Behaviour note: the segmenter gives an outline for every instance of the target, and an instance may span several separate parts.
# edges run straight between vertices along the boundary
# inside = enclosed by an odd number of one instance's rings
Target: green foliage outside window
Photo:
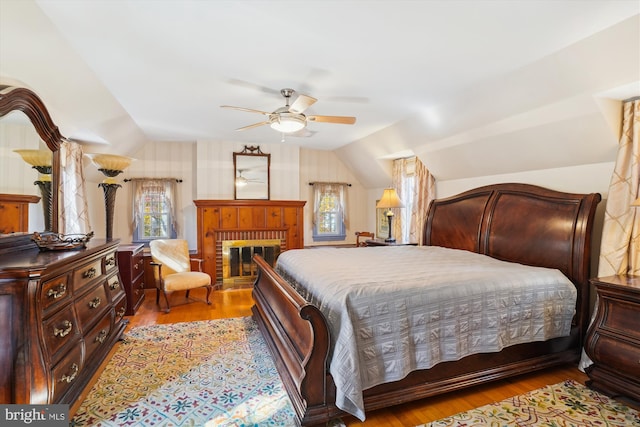
[[[317,227],[318,234],[339,234],[340,226],[338,219],[340,216],[339,202],[335,193],[325,193],[321,198],[318,212]]]

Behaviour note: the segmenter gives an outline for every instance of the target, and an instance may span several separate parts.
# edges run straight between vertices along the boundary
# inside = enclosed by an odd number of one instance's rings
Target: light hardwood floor
[[[365,422],[361,422],[353,417],[344,417],[343,420],[348,427],[355,426],[375,427],[373,426],[400,427],[415,426],[520,394],[570,378],[583,384],[588,377],[574,366],[563,366],[532,374],[528,374],[505,380],[497,381],[487,385],[477,386],[469,389],[369,413]],[[211,305],[204,304],[205,292],[200,290],[192,291],[190,300],[186,303],[183,291],[175,293],[169,297],[172,304],[171,312],[167,314],[159,310],[155,302],[155,290],[146,290],[145,300],[135,315],[127,317],[129,323],[127,330],[137,326],[234,317],[250,316],[253,303],[249,289],[239,290],[213,291],[211,297]],[[98,378],[101,368],[85,391],[86,394]],[[72,415],[78,410],[82,399],[71,407]]]

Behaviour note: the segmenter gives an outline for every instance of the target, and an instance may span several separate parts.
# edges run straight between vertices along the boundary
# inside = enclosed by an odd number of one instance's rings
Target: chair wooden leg
[[[186,299],[190,298],[189,297],[190,289],[187,289],[186,292]]]
[[[206,299],[206,303],[209,305],[211,305],[210,299],[209,298],[212,290],[212,286],[207,286],[206,289],[207,287]]]
[[[165,290],[163,288],[162,293],[163,293],[166,304],[165,314],[170,312],[170,304],[168,298],[168,297]]]

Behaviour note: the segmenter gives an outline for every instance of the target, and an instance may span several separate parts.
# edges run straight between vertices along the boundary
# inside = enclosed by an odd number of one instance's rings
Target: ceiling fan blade
[[[263,121],[265,122],[261,122],[246,126],[236,129],[236,131],[243,131],[271,123],[268,121]]]
[[[241,107],[222,105],[221,108],[224,108],[238,110],[248,112],[258,113],[260,114],[267,115],[271,114],[271,113],[259,110]]]
[[[312,121],[329,123],[346,124],[353,124],[356,122],[356,118],[347,116],[331,116],[313,115],[311,116],[307,116],[307,121]]]
[[[289,108],[289,112],[296,114],[299,114],[306,110],[310,106],[314,104],[318,100],[314,98],[303,94],[299,94],[297,98]]]

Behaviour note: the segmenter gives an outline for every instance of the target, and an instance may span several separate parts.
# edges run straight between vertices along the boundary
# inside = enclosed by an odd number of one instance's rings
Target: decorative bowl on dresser
[[[590,379],[586,385],[613,397],[619,397],[633,400],[636,405],[640,405],[640,276],[620,275],[593,279],[590,282],[595,286],[598,301],[595,314],[586,337],[585,351],[594,363],[585,370]]]
[[[144,288],[145,284],[144,269],[144,244],[129,243],[131,244],[121,244],[118,248],[117,252],[118,260],[118,265],[123,286],[127,296],[127,306],[126,315],[134,315],[144,299]]]
[[[116,252],[119,241],[96,240],[87,243],[86,248],[69,251],[40,251],[34,243],[9,251],[0,251],[0,322],[3,332],[0,336],[0,403],[33,404],[72,403],[77,399],[113,346],[121,337],[127,322],[124,318],[127,302],[118,271]]]

